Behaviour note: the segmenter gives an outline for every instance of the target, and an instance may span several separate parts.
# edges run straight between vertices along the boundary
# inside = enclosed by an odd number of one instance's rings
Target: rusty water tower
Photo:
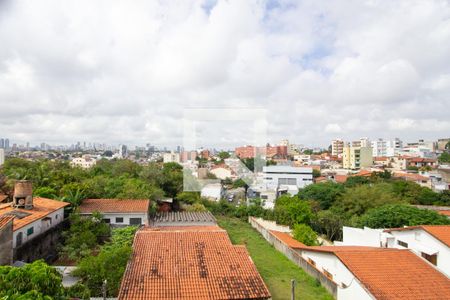
[[[13,200],[13,206],[16,208],[33,209],[33,197],[32,195],[33,191],[32,186],[32,182],[27,180],[19,180],[15,182]]]

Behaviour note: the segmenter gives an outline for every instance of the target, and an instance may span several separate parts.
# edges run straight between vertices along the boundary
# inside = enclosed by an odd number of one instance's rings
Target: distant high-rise
[[[332,155],[334,156],[338,156],[342,155],[344,146],[344,141],[341,139],[336,139],[332,141]]]
[[[0,149],[4,149],[4,145],[5,147],[4,142],[5,142],[3,138],[1,138],[0,141]]]
[[[0,148],[0,165],[1,167],[4,163],[5,159],[5,152],[3,148]]]
[[[9,149],[9,144],[10,142],[8,138],[6,139],[5,140],[4,145],[4,149]]]

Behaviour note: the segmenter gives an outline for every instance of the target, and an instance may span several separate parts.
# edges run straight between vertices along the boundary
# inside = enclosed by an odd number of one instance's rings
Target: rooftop
[[[450,247],[450,225],[420,225],[418,226],[411,226],[400,228],[394,228],[385,230],[385,232],[400,231],[413,230],[417,229],[421,229],[427,232],[443,243],[449,247]]]
[[[301,249],[307,247],[306,245],[294,239],[289,233],[272,230],[269,230],[273,235],[288,246],[293,249]]]
[[[15,216],[13,223],[13,231],[17,230],[29,224],[45,217],[49,214],[54,212],[71,204],[70,203],[38,197],[33,197],[33,209],[18,209],[14,208],[10,205],[2,205],[0,208],[0,215],[6,215]]]
[[[153,226],[187,226],[194,225],[192,226],[199,225],[216,225],[216,220],[214,216],[209,212],[160,212],[153,216],[151,221]]]
[[[2,215],[4,216],[0,216],[0,230],[5,226],[11,221],[14,219],[14,216],[10,215]]]
[[[80,206],[80,213],[91,213],[95,212],[108,213],[145,213],[149,211],[150,200],[146,199],[85,199]]]
[[[133,253],[124,275],[119,293],[118,299],[270,299],[270,293],[249,256],[245,246],[232,246],[226,231],[217,226],[204,226],[186,227],[180,226],[176,230],[164,228],[143,228],[136,233],[133,248]]]

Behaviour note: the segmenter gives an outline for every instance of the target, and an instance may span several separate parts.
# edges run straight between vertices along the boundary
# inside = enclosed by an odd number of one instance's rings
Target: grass
[[[297,283],[296,288],[295,299],[334,299],[319,283],[272,246],[248,223],[236,218],[217,216],[217,219],[220,226],[227,231],[233,244],[246,245],[252,259],[270,291],[274,300],[281,299],[290,299],[291,283],[291,279],[295,279]]]

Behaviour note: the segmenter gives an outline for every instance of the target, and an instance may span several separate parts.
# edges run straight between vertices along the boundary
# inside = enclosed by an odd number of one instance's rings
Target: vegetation
[[[111,241],[102,246],[97,256],[88,256],[82,259],[74,273],[74,275],[82,278],[82,284],[88,288],[92,297],[96,297],[101,296],[102,285],[105,279],[107,283],[107,294],[112,297],[117,296],[123,274],[132,251],[132,243],[137,227],[130,226],[128,227],[113,229]]]
[[[311,227],[305,224],[295,224],[293,228],[293,237],[300,242],[308,246],[314,246],[318,245],[317,240],[317,235]]]
[[[442,153],[439,157],[439,159],[438,157],[440,163],[450,163],[450,153],[446,152]],[[449,142],[446,147],[448,146],[447,151],[450,147],[449,145],[450,143],[450,142]]]
[[[62,276],[53,268],[47,265],[44,261],[39,260],[29,264],[28,264],[20,268],[8,266],[0,266],[0,299],[11,300],[37,299],[42,300],[61,299],[65,298],[64,293],[64,289],[62,285]]]
[[[255,230],[246,222],[235,218],[219,216],[217,218],[219,225],[227,231],[233,244],[245,245],[250,255],[258,270],[269,289],[274,300],[281,299],[290,299],[290,284],[291,279],[295,279],[297,283],[296,290],[296,299],[333,299],[331,295],[314,279],[306,273],[273,247]]]

